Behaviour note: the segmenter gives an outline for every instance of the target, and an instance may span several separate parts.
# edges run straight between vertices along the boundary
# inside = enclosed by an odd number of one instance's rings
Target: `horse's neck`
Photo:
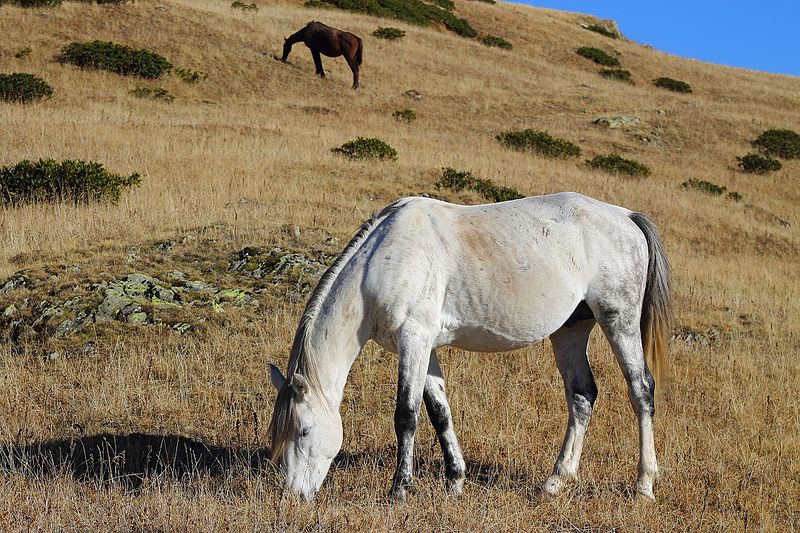
[[[321,305],[308,332],[308,350],[306,357],[314,357],[313,366],[316,370],[316,376],[322,392],[333,408],[337,409],[341,402],[344,388],[350,368],[369,337],[371,329],[366,322],[365,305],[360,290],[359,276],[353,276],[351,271],[346,280],[336,280]]]
[[[293,34],[285,40],[291,45],[300,42],[304,42],[306,38],[308,31],[308,25]]]

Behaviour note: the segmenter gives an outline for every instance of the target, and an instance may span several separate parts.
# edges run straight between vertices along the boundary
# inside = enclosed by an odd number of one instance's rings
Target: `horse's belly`
[[[470,351],[487,352],[494,352],[514,350],[539,342],[550,333],[543,330],[535,330],[514,333],[493,331],[480,327],[472,327],[442,332],[436,339],[435,346],[449,345],[458,348]]]

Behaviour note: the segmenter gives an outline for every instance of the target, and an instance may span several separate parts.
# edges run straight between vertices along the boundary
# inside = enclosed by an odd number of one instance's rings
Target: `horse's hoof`
[[[388,498],[392,501],[396,503],[406,503],[408,496],[414,492],[412,486],[393,485],[388,494]]]
[[[554,497],[558,495],[563,485],[563,480],[561,476],[555,475],[551,475],[546,479],[541,488],[543,493],[551,497]]]
[[[652,487],[648,487],[637,485],[636,490],[637,496],[637,500],[644,502],[651,503],[656,501],[656,499],[653,492]]]
[[[465,479],[463,477],[455,479],[448,479],[445,483],[445,493],[448,495],[453,496],[457,498],[461,496],[463,493]]]

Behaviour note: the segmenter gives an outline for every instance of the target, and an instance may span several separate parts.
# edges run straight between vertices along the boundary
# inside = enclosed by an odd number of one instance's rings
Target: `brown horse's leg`
[[[321,59],[320,52],[312,49],[311,51],[313,59],[315,64],[316,70],[316,74],[324,78],[325,76],[325,72],[322,65]]]
[[[352,89],[358,88],[359,84],[359,66],[356,61],[355,58],[350,56],[351,55],[346,55],[346,60],[353,73],[353,82]]]

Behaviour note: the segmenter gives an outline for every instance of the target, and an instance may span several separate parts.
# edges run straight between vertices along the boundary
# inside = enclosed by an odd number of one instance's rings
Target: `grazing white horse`
[[[452,424],[452,418],[435,349],[446,344],[472,351],[491,352],[517,349],[550,337],[565,388],[569,419],[563,446],[543,490],[556,495],[565,480],[576,477],[585,435],[597,392],[587,356],[588,336],[597,321],[606,336],[627,381],[630,400],[639,422],[640,454],[636,491],[653,500],[652,486],[658,472],[653,439],[654,381],[644,355],[655,373],[667,362],[666,339],[670,317],[670,269],[655,227],[644,215],[571,192],[486,205],[462,206],[425,198],[406,198],[393,203],[365,223],[321,279],[305,309],[296,333],[285,377],[271,364],[271,379],[278,392],[270,427],[273,459],[285,475],[287,488],[310,499],[317,492],[341,446],[343,434],[339,408],[350,367],[369,338],[400,356],[394,424],[398,443],[397,463],[390,495],[402,501],[412,480],[413,447],[420,405],[423,400],[440,442],[446,466],[446,490],[462,493],[466,466]]]

